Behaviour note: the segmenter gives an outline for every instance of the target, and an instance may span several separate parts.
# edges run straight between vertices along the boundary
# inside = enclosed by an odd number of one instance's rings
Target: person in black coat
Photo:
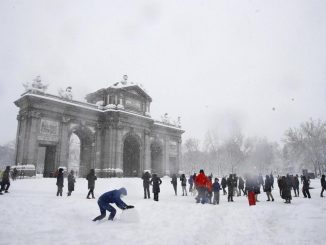
[[[151,174],[147,171],[143,174],[142,178],[143,182],[144,194],[144,199],[148,199],[146,198],[150,199],[150,189],[149,191],[150,182]]]
[[[323,193],[326,188],[326,184],[325,175],[322,175],[321,181],[321,185],[322,191],[321,190],[320,196],[323,197]]]
[[[123,210],[128,209],[134,208],[134,206],[132,205],[128,205],[121,200],[121,197],[127,195],[127,191],[125,188],[121,188],[118,190],[113,190],[105,193],[100,196],[98,200],[98,204],[101,214],[95,218],[94,217],[93,221],[102,220],[106,215],[106,211],[109,211],[110,213],[108,220],[112,220],[113,222],[113,217],[114,219],[116,213],[116,209],[112,206],[111,207],[110,203],[114,203],[118,207]]]
[[[272,173],[271,172],[270,176],[271,186],[273,190],[274,188],[274,177]]]
[[[64,185],[64,181],[63,170],[62,168],[59,168],[57,176],[57,183],[56,181],[57,189],[57,196],[60,196],[58,195],[62,196],[63,189]]]
[[[223,190],[223,195],[226,195],[227,193],[225,189],[226,189],[227,184],[226,177],[223,177],[221,181],[221,185]]]
[[[173,174],[172,177],[171,183],[173,186],[175,193],[176,196],[177,194],[177,178],[176,174]]]
[[[92,198],[94,199],[95,198],[94,193],[95,186],[95,182],[97,179],[97,177],[95,175],[95,171],[94,169],[90,169],[90,171],[87,176],[86,178],[88,181],[88,187],[89,191],[86,198],[89,199],[90,199],[90,194],[92,194]]]
[[[306,197],[311,198],[310,191],[309,193],[310,180],[305,176],[303,176],[303,186],[302,191],[305,199]]]
[[[299,186],[300,184],[298,175],[296,175],[295,177],[294,175],[293,182],[293,188],[295,195],[295,197],[299,197]]]
[[[269,175],[266,175],[265,181],[264,190],[266,193],[268,199],[266,200],[269,201],[271,200],[274,201],[274,200],[273,196],[271,192],[272,192],[272,182]]]
[[[10,166],[6,166],[6,168],[4,172],[3,172],[1,184],[0,193],[1,195],[3,190],[6,193],[8,193],[8,190],[10,186]]]
[[[230,174],[227,180],[228,192],[228,202],[233,202],[234,188],[236,188],[237,182],[236,183],[236,178],[234,174]]]
[[[74,192],[74,186],[76,181],[74,176],[74,172],[72,169],[68,175],[67,180],[68,178],[68,191],[67,195],[70,196],[72,192],[73,190]]]
[[[155,174],[153,174],[150,183],[153,187],[154,201],[159,201],[160,185],[162,184],[162,180]]]
[[[283,175],[280,181],[281,196],[285,201],[285,203],[291,203],[292,196],[291,195],[291,179],[284,176]]]

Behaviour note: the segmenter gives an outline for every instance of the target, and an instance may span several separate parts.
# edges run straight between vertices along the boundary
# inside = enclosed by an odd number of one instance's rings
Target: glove
[[[128,205],[127,204],[126,209],[130,209],[135,207],[132,205]]]

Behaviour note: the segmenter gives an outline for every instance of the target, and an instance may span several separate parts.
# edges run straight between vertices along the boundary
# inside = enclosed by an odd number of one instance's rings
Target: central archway
[[[123,148],[123,175],[126,177],[135,177],[139,175],[140,167],[140,144],[135,136],[131,135],[129,135],[125,138]]]
[[[92,167],[92,160],[93,156],[92,151],[93,143],[94,141],[92,132],[86,127],[84,126],[79,125],[72,128],[69,135],[69,139],[73,138],[79,143],[75,146],[77,152],[79,159],[78,163],[71,162],[69,161],[68,164],[69,169],[68,170],[72,169],[76,171],[77,170],[73,168],[79,166],[78,167],[78,171],[76,174],[79,176],[85,177],[89,171]],[[70,153],[74,150],[73,148],[74,144],[70,144],[69,147],[69,158],[67,159],[72,160]],[[75,165],[74,167],[70,166]]]

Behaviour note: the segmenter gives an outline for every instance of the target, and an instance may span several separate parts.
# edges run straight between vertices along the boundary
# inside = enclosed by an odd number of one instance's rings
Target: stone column
[[[176,164],[177,164],[176,168],[177,172],[179,172],[182,161],[182,153],[181,146],[182,142],[181,139],[178,139],[177,144],[177,160]]]
[[[69,136],[69,124],[70,118],[68,117],[62,117],[60,134],[59,138],[59,142],[57,146],[58,147],[57,152],[58,159],[56,162],[56,169],[60,166],[64,166],[68,168],[69,148],[70,145],[69,144],[70,141]]]
[[[102,129],[101,125],[97,125],[96,131],[95,146],[94,155],[95,153],[94,159],[95,157],[94,162],[95,168],[99,169],[103,169],[103,162],[101,161],[102,137]]]
[[[140,170],[142,171],[147,170],[151,170],[151,160],[150,143],[151,145],[150,138],[150,132],[149,130],[145,130],[144,135],[144,147],[145,151],[144,158],[144,164],[143,169]]]
[[[171,174],[170,170],[169,157],[169,139],[168,137],[164,137],[163,146],[163,160],[164,164],[165,174],[169,175]]]
[[[112,163],[111,159],[112,157],[112,153],[111,149],[112,141],[111,142],[113,132],[112,131],[112,124],[111,126],[108,122],[105,124],[104,137],[103,156],[102,170],[103,169],[111,168]]]
[[[38,151],[38,146],[37,137],[39,133],[39,129],[40,113],[35,111],[31,111],[28,115],[28,119],[27,117],[28,123],[27,132],[24,144],[25,144],[24,150],[24,154],[23,163],[26,164],[32,164],[36,165],[37,161]]]
[[[26,121],[27,123],[26,117],[22,115],[18,115],[17,118],[18,122],[16,138],[15,157],[15,165],[22,164],[23,158],[24,141],[25,139],[24,135],[26,134]]]
[[[117,125],[116,132],[116,144],[115,151],[116,155],[115,168],[119,168],[123,170],[123,144],[122,140],[123,134],[123,127],[119,125]]]

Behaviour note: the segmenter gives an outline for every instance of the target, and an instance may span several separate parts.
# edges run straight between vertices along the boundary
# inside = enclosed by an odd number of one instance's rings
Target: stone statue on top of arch
[[[29,92],[33,93],[44,94],[48,87],[48,84],[43,83],[40,76],[38,76],[31,82],[23,83],[24,89],[25,87],[25,92]]]

